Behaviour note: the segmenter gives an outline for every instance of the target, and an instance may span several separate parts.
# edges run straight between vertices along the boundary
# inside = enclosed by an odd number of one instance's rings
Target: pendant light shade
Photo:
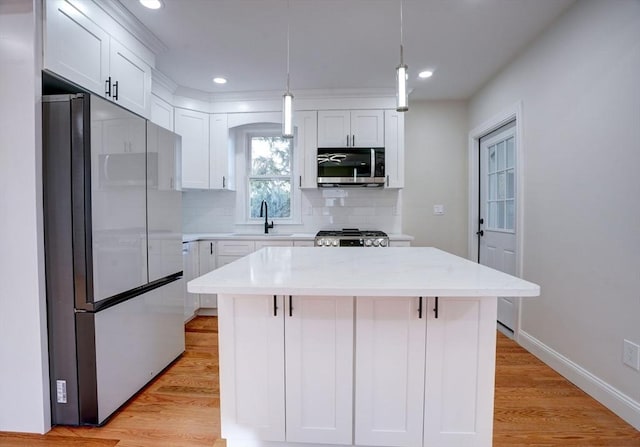
[[[290,19],[289,14],[290,4],[287,0],[287,70],[286,91],[283,97],[283,105],[282,112],[283,110],[282,123],[282,138],[293,138],[293,96],[290,91],[289,87],[290,75]]]
[[[283,106],[282,129],[282,137],[287,138],[293,138],[293,109],[292,111],[293,103],[293,96],[288,90],[283,96]]]
[[[404,64],[403,55],[403,1],[401,0],[400,3],[400,63],[396,68],[396,110],[399,112],[404,112],[408,111],[408,102],[407,79],[408,77],[407,72],[408,66]]]

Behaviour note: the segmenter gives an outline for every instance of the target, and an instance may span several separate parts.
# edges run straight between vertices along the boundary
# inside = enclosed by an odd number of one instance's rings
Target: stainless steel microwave
[[[385,182],[385,159],[384,148],[352,148],[318,148],[317,157],[317,182],[319,186],[344,186],[348,185],[369,186],[383,186]]]

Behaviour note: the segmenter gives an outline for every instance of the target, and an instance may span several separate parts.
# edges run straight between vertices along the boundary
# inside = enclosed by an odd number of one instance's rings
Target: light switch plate
[[[640,346],[628,340],[624,340],[623,347],[623,363],[628,366],[640,372]]]
[[[437,205],[433,205],[433,211],[434,215],[444,215],[445,213],[444,205],[440,204],[435,204]]]

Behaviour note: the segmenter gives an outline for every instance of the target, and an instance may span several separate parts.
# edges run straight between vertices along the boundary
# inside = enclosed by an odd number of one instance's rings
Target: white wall
[[[42,218],[40,68],[39,22],[40,3],[21,0],[1,0],[0,6],[0,207],[2,214],[0,221],[0,245],[2,251],[0,265],[0,431],[47,432],[50,426],[43,253]]]
[[[467,103],[463,101],[410,101],[410,111],[405,114],[405,187],[402,193],[402,231],[415,237],[413,246],[433,246],[463,256],[467,256],[467,136],[468,129],[467,112]],[[437,204],[444,205],[445,215],[434,215],[433,208]]]
[[[518,101],[523,103],[524,193],[524,277],[541,285],[542,295],[537,299],[523,300],[521,342],[635,426],[640,430],[640,373],[622,364],[623,338],[640,343],[640,2],[636,0],[579,1],[505,70],[473,97],[470,103],[470,128],[474,128]]]

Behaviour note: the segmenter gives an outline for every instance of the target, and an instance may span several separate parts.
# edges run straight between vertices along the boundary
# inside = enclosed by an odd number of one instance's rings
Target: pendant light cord
[[[403,4],[403,0],[400,0],[400,65],[403,65]]]
[[[286,87],[287,93],[289,93],[290,79],[290,0],[287,0],[287,83]]]

